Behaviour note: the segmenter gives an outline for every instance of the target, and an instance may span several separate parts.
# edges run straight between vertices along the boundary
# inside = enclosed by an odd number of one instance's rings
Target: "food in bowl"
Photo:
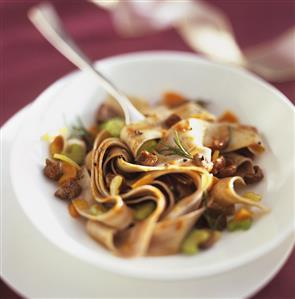
[[[262,180],[264,175],[260,167],[254,164],[255,157],[264,152],[264,145],[256,127],[240,124],[238,118],[231,112],[227,111],[218,118],[208,111],[205,102],[189,100],[176,92],[166,92],[158,105],[150,106],[145,102],[134,98],[134,104],[146,117],[144,121],[125,125],[122,112],[113,100],[108,100],[99,107],[94,125],[86,129],[81,121],[70,129],[51,137],[47,135],[45,139],[49,141],[49,157],[44,168],[44,175],[57,183],[56,197],[69,202],[69,212],[72,217],[86,219],[86,229],[90,236],[116,255],[126,257],[170,255],[180,253],[191,255],[211,247],[217,242],[223,230],[232,231],[246,230],[250,228],[254,219],[268,210],[261,202],[261,196],[253,192],[243,192],[239,188],[248,185],[254,184]]]

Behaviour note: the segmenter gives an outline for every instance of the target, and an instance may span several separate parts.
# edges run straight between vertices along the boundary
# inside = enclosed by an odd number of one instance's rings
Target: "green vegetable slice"
[[[63,153],[63,155],[67,156],[69,158],[74,161],[79,165],[81,165],[85,162],[84,161],[86,154],[86,148],[85,144],[81,142],[76,142],[78,143],[69,143],[66,147]]]
[[[151,201],[148,202],[140,203],[134,206],[134,219],[140,221],[145,219],[155,210],[156,206],[155,202]]]
[[[198,245],[208,240],[210,236],[210,232],[207,230],[198,230],[196,229],[192,231],[184,240],[181,247],[181,252],[185,254],[190,255],[196,254],[199,250],[199,249]]]
[[[111,119],[110,119],[103,123],[102,123],[100,127],[103,129],[104,129],[110,133],[113,137],[120,137],[120,135],[121,131],[125,124],[123,120],[120,118],[116,117]]]
[[[239,220],[241,221],[233,220],[229,221],[227,225],[227,230],[231,232],[239,230],[248,230],[251,226],[253,222],[253,220],[251,219],[247,219],[243,220]]]

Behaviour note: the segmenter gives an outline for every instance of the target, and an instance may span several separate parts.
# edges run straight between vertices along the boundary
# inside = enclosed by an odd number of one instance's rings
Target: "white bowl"
[[[156,101],[164,91],[171,90],[179,91],[190,98],[204,98],[211,101],[211,110],[217,114],[225,109],[230,109],[237,113],[242,122],[256,126],[262,132],[268,150],[258,161],[265,173],[265,179],[253,189],[263,195],[265,204],[271,208],[272,212],[257,221],[248,232],[224,233],[222,239],[211,249],[198,255],[190,257],[179,255],[163,257],[146,257],[134,259],[124,259],[113,256],[86,234],[84,226],[80,222],[69,217],[66,204],[53,196],[55,186],[42,177],[42,169],[47,152],[47,145],[41,142],[40,138],[44,133],[53,131],[65,126],[65,122],[72,123],[78,115],[87,123],[91,123],[97,106],[103,101],[106,95],[88,75],[77,72],[61,80],[65,83],[58,94],[51,94],[50,88],[43,93],[34,104],[31,111],[16,139],[11,153],[10,172],[14,190],[22,207],[35,226],[52,242],[70,254],[103,268],[115,272],[136,277],[155,279],[184,279],[196,277],[203,277],[223,272],[239,267],[271,252],[294,230],[294,145],[291,141],[294,137],[294,128],[291,124],[294,119],[294,109],[284,95],[260,79],[242,70],[206,61],[192,54],[169,52],[146,52],[115,57],[100,61],[98,67],[126,93]]]

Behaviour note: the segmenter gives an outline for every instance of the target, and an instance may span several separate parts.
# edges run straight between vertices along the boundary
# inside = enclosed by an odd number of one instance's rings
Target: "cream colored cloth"
[[[272,81],[278,82],[295,80],[295,27],[291,28],[280,36],[275,39],[245,50],[240,48],[235,38],[230,21],[224,13],[216,7],[202,1],[182,0],[155,0],[143,1],[133,0],[115,1],[89,0],[111,12],[114,25],[118,33],[125,37],[130,37],[141,36],[156,31],[165,29],[173,26],[191,48],[212,60],[224,63],[233,64],[250,69],[266,79]]]

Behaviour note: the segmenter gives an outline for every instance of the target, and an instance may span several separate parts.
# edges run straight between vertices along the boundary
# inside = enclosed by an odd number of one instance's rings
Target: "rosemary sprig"
[[[192,159],[193,158],[191,154],[187,151],[181,142],[177,131],[175,131],[174,136],[175,134],[174,140],[175,146],[167,145],[162,144],[163,147],[161,148],[159,152],[168,155],[177,155],[188,159]]]

